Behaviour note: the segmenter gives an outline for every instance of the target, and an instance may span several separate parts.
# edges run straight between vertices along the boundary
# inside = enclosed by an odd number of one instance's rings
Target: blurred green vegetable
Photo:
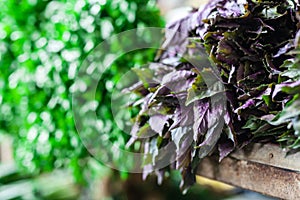
[[[39,173],[45,171],[50,171],[56,168],[70,168],[78,181],[84,181],[85,169],[93,168],[94,164],[87,165],[91,159],[88,153],[78,137],[74,124],[73,115],[71,107],[72,85],[81,62],[94,47],[106,38],[114,34],[133,28],[152,26],[162,26],[163,22],[153,0],[113,0],[101,1],[85,0],[49,1],[35,0],[23,1],[10,0],[0,2],[1,11],[0,16],[0,65],[1,69],[0,78],[0,132],[14,136],[14,155],[18,164],[32,173]],[[99,84],[99,89],[96,98],[98,102],[97,113],[100,117],[100,122],[107,132],[111,133],[110,140],[121,146],[125,143],[126,136],[122,137],[122,132],[114,124],[109,106],[111,91],[123,72],[131,67],[152,59],[155,50],[144,50],[124,55],[115,62],[105,73]],[[110,48],[118,47],[118,42]]]

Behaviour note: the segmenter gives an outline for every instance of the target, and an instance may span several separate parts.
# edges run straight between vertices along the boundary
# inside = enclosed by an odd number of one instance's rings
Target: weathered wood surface
[[[269,165],[277,167],[300,172],[300,152],[293,154],[287,155],[285,150],[281,148],[276,145],[272,144],[254,144],[250,146],[249,146],[242,150],[235,152],[231,154],[231,157],[241,160],[246,160]]]
[[[258,192],[267,195],[283,199],[289,199],[296,200],[300,199],[300,167],[299,163],[300,159],[300,153],[288,156],[279,147],[270,145],[261,146],[257,144],[253,146],[253,150],[247,149],[244,151],[233,153],[232,156],[225,158],[220,164],[216,157],[210,157],[203,160],[198,169],[198,175],[199,175],[226,183],[246,189]]]

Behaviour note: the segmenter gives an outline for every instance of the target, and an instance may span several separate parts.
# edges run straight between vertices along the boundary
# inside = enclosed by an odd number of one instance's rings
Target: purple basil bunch
[[[141,141],[141,151],[147,154],[143,167],[145,178],[152,170],[156,173],[161,181],[167,170],[174,169],[179,169],[182,175],[182,188],[195,183],[195,172],[198,164],[202,158],[214,152],[219,152],[220,160],[236,149],[241,148],[251,142],[267,141],[272,142],[278,142],[291,151],[300,150],[300,54],[299,32],[300,22],[299,3],[292,0],[212,0],[204,8],[192,11],[188,16],[170,25],[166,29],[165,40],[162,45],[162,50],[158,51],[156,59],[145,68],[134,70],[141,80],[128,90],[140,95],[140,99],[132,104],[138,107],[140,111],[135,117],[129,145],[137,141]],[[169,165],[159,167],[159,163],[167,160],[171,161]],[[144,139],[138,137],[150,132],[152,136]],[[158,154],[157,151],[165,148],[165,152]],[[166,148],[170,143],[172,147]]]

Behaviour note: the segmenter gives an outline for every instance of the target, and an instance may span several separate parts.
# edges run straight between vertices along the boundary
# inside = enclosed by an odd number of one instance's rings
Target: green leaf
[[[300,99],[296,99],[296,100],[291,103],[291,104],[286,106],[273,120],[269,121],[269,123],[276,126],[281,124],[291,122],[292,119],[297,117],[300,116]]]
[[[154,75],[152,70],[148,68],[133,68],[132,70],[135,72],[146,88],[148,88],[150,83],[153,83],[154,79],[153,81],[154,76],[153,78]]]
[[[205,82],[202,76],[198,75],[194,81],[192,85],[188,90],[187,98],[185,104],[186,106],[198,100],[200,100],[211,97],[215,95],[223,92],[223,87],[221,83],[217,81],[208,87]]]

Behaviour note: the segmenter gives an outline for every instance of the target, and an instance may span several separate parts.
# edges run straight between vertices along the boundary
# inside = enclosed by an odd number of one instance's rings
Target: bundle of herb
[[[144,172],[145,178],[151,170],[156,172],[160,181],[169,169],[179,169],[182,175],[182,182],[181,187],[185,188],[195,182],[195,170],[201,159],[218,148],[220,160],[235,149],[240,148],[251,142],[264,140],[280,142],[284,147],[295,150],[299,150],[300,144],[300,94],[299,13],[299,4],[292,0],[212,0],[203,9],[195,10],[186,17],[168,26],[166,32],[164,41],[155,61],[146,68],[134,70],[141,80],[128,90],[140,94],[142,99],[132,104],[141,108],[131,132],[132,136],[129,145],[140,139],[143,135],[151,133],[151,137],[142,140],[141,150],[145,153]],[[171,164],[162,166],[167,159]]]

